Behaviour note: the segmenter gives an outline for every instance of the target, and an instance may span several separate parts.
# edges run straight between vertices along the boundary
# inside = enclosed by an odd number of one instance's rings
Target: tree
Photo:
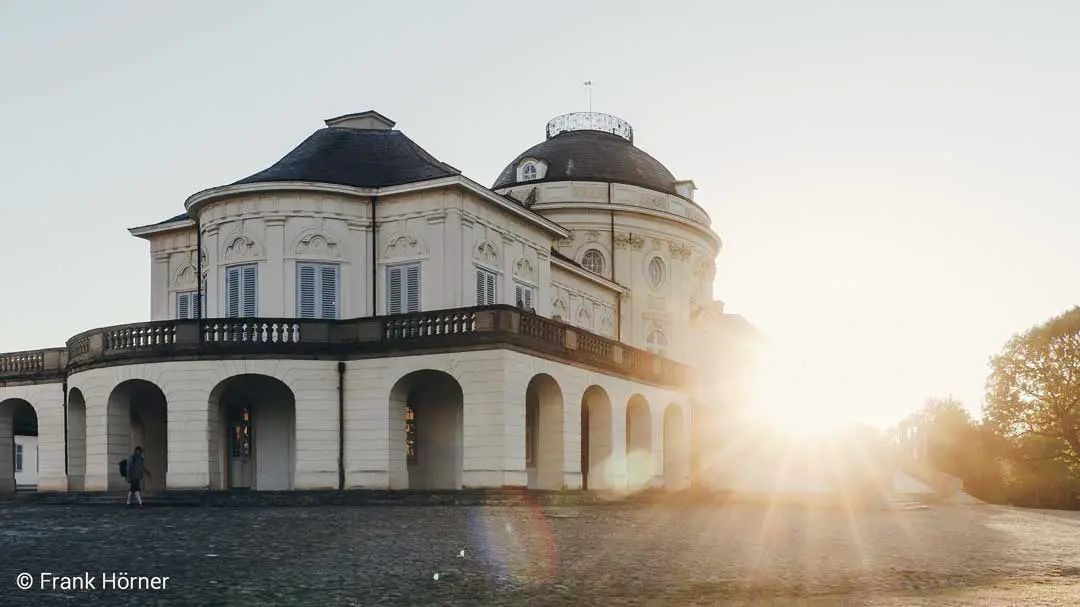
[[[1010,339],[999,354],[990,359],[991,373],[987,383],[986,419],[1004,436],[1012,440],[1017,447],[1023,445],[1029,447],[1021,450],[1027,458],[1056,459],[1068,465],[1075,472],[1080,470],[1080,306],[1075,308]],[[1030,449],[1031,444],[1039,444],[1039,449]]]

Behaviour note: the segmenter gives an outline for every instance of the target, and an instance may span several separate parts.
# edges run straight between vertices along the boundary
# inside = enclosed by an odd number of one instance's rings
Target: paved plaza
[[[924,509],[849,513],[842,510],[752,507],[596,506],[570,508],[474,507],[149,508],[139,511],[113,507],[0,504],[0,605],[516,605],[711,605],[715,604],[836,605],[909,605],[1076,604],[1080,594],[1080,517],[1075,513],[1029,511],[989,506],[946,506]],[[33,587],[22,591],[17,584],[18,573],[30,573]],[[93,589],[62,589],[89,581]]]

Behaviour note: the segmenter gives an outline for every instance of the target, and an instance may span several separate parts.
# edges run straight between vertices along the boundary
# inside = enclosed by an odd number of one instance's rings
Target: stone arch
[[[116,385],[108,395],[106,428],[109,466],[108,485],[109,489],[121,489],[127,486],[126,480],[120,477],[118,467],[114,464],[130,456],[135,447],[143,446],[146,468],[150,473],[142,481],[143,492],[164,491],[167,486],[168,446],[167,415],[167,400],[159,385],[144,379],[128,379]]]
[[[683,410],[678,404],[672,402],[665,410],[663,420],[663,472],[665,489],[681,489],[685,487],[689,476],[689,458],[688,439]]]
[[[67,402],[68,446],[67,458],[68,466],[68,491],[85,491],[86,463],[86,400],[80,388],[70,388]]]
[[[538,374],[533,377],[527,386],[525,402],[525,455],[529,489],[562,490],[565,486],[564,469],[563,394],[558,382],[549,374]]]
[[[37,487],[37,453],[38,419],[37,411],[29,401],[19,398],[8,398],[0,402],[0,494],[11,494],[18,488]]]
[[[389,468],[391,489],[460,489],[462,485],[464,453],[463,390],[458,380],[444,370],[420,369],[402,376],[391,389],[388,401],[390,423],[389,438]]]
[[[613,425],[611,400],[604,388],[593,384],[585,390],[581,399],[581,420],[580,425],[581,447],[581,457],[580,466],[582,478],[582,488],[588,490],[612,489],[614,485],[614,471],[613,460],[614,454],[612,429]]]
[[[296,437],[296,401],[294,393],[287,383],[273,376],[259,373],[242,373],[225,378],[215,385],[209,395],[210,429],[210,486],[222,490],[290,490],[295,487]]]
[[[626,459],[628,487],[632,489],[649,487],[653,480],[652,428],[650,407],[645,397],[640,394],[634,394],[627,402],[625,427],[626,435]]]

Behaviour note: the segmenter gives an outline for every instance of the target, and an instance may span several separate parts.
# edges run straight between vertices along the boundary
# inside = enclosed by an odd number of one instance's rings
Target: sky
[[[954,394],[976,413],[981,407],[988,359],[1013,334],[1070,308],[1080,299],[1080,170],[1080,41],[1080,4],[1073,2],[912,1],[788,2],[354,2],[46,2],[0,0],[0,239],[7,257],[0,265],[0,352],[53,346],[88,328],[149,319],[149,246],[125,231],[181,213],[187,195],[236,180],[271,165],[332,116],[375,108],[434,155],[487,186],[519,152],[542,140],[548,118],[589,108],[584,81],[593,81],[593,109],[626,118],[635,128],[635,143],[699,188],[696,194],[724,241],[714,294],[768,334],[788,406],[846,413],[868,423],[889,424],[932,396]]]

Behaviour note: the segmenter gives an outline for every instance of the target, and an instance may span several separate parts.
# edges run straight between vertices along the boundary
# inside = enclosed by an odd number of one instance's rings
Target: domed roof
[[[674,195],[679,195],[675,188],[676,178],[665,166],[649,154],[633,145],[630,126],[617,118],[601,114],[578,114],[559,117],[548,123],[548,138],[522,153],[503,169],[491,189],[495,190],[522,184],[561,181],[592,181],[611,182],[637,186]],[[518,181],[518,164],[527,157],[544,161],[547,166],[543,178],[525,181]],[[572,120],[582,115],[585,120]]]
[[[402,133],[391,129],[394,123],[374,112],[366,112],[327,120],[328,127],[318,130],[285,156],[268,168],[235,183],[234,185],[283,181],[317,182],[367,188],[376,188],[436,179],[461,174],[458,170],[438,160]],[[368,128],[356,128],[356,124]]]

